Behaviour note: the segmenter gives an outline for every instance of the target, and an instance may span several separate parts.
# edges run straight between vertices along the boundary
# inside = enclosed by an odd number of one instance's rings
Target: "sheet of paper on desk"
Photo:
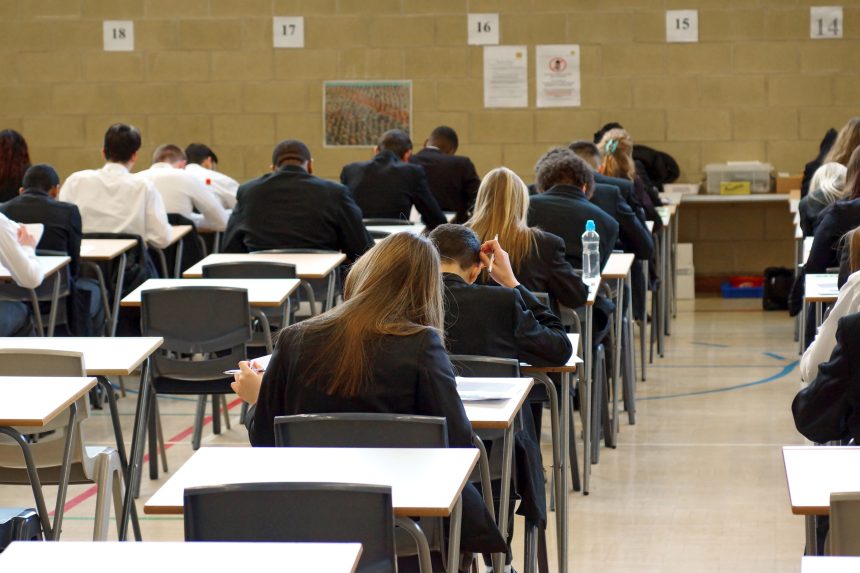
[[[457,379],[457,389],[462,401],[466,402],[500,400],[507,400],[515,397],[517,393],[516,385],[507,383],[473,381]]]
[[[266,355],[253,359],[263,370],[267,369],[272,355]]]
[[[23,224],[29,234],[34,237],[37,246],[40,241],[44,231],[44,224],[38,223],[31,224]]]

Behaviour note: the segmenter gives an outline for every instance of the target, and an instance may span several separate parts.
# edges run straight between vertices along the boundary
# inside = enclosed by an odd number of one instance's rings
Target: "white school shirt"
[[[837,299],[828,316],[819,328],[814,340],[804,353],[800,362],[801,379],[809,384],[817,376],[819,365],[828,362],[836,343],[836,334],[839,319],[849,314],[860,312],[860,271],[852,274],[840,290]]]
[[[188,163],[185,168],[186,172],[190,173],[204,184],[207,189],[211,189],[219,199],[222,205],[226,209],[233,209],[237,201],[236,196],[239,185],[237,181],[222,173],[208,169],[198,164]]]
[[[19,224],[9,219],[4,215],[0,213],[0,264],[7,269],[17,285],[24,288],[35,288],[41,284],[44,278],[44,274],[39,264],[33,247],[23,246],[18,242],[17,235]]]
[[[152,165],[149,169],[139,172],[135,176],[144,178],[152,182],[162,198],[166,212],[180,214],[193,221],[197,227],[221,231],[225,230],[229,214],[221,205],[217,197],[208,191],[203,183],[191,174],[166,162],[160,162]],[[196,208],[198,213],[193,212]]]
[[[81,215],[83,232],[129,233],[142,236],[147,243],[163,249],[170,244],[172,233],[161,196],[150,181],[131,174],[125,166],[118,163],[108,162],[101,169],[79,171],[69,176],[60,189],[59,200],[73,203],[78,206]]]

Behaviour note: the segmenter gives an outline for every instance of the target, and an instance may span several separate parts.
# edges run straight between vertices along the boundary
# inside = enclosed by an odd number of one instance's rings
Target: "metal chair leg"
[[[205,415],[205,410],[207,403],[207,395],[200,395],[198,397],[197,410],[196,408],[194,427],[192,437],[192,446],[193,450],[199,449],[202,435],[202,422]]]

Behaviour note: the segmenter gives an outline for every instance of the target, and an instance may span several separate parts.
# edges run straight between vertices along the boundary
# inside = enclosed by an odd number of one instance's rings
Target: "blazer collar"
[[[400,163],[401,161],[393,152],[389,151],[381,151],[374,157],[373,161],[377,163],[390,164],[396,163]]]
[[[573,197],[579,199],[588,200],[582,190],[572,185],[562,184],[554,186],[545,192],[545,194],[554,195]]]
[[[443,284],[447,286],[460,285],[464,286],[468,286],[468,283],[460,276],[454,273],[443,272],[442,275]]]

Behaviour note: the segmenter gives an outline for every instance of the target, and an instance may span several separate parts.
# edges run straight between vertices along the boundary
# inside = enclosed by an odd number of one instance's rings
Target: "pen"
[[[240,374],[242,371],[239,369],[229,369],[231,370],[226,370],[222,373],[226,375],[231,375]],[[265,373],[265,369],[263,368],[253,368],[252,371],[256,373]]]
[[[494,260],[495,252],[493,251],[490,256],[490,262],[488,268],[488,273],[492,274]],[[494,241],[498,241],[498,234],[496,234],[494,238]]]

